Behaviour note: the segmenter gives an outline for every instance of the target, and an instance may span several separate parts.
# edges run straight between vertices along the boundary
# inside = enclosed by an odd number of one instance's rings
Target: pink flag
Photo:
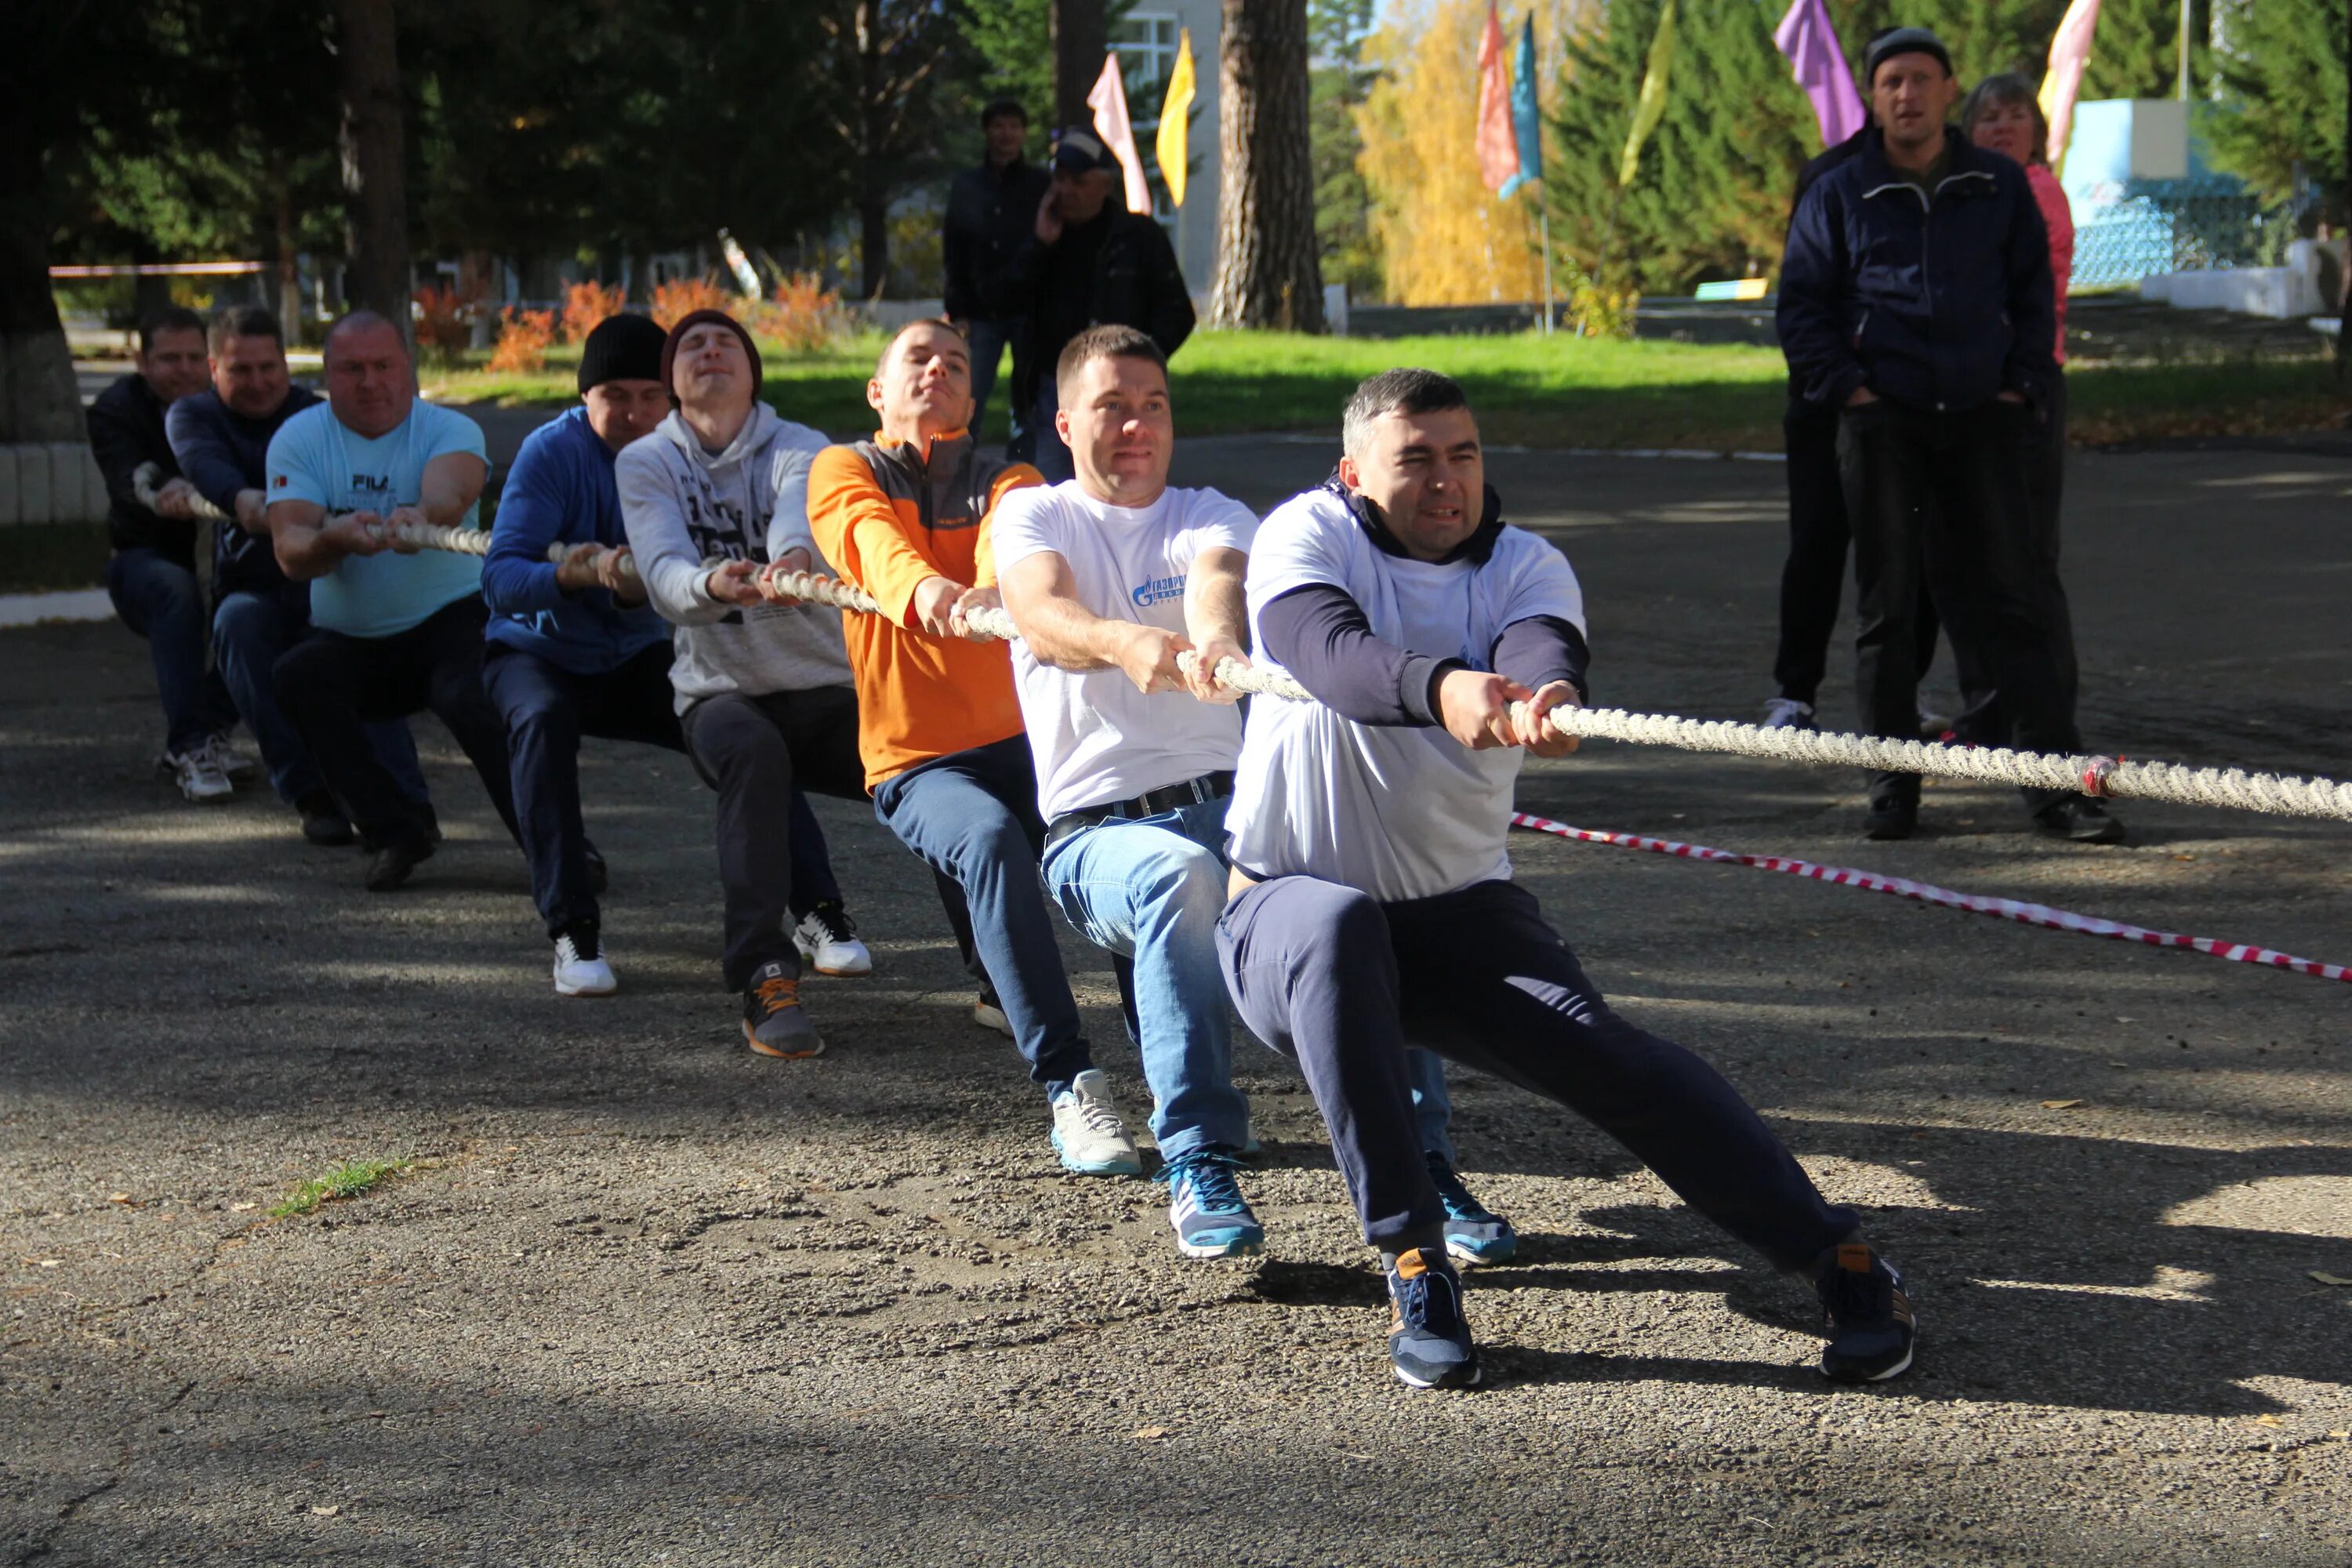
[[[1477,57],[1479,81],[1475,146],[1482,181],[1489,190],[1498,192],[1520,173],[1517,137],[1511,115],[1510,89],[1505,60],[1504,37],[1495,2],[1491,0]]]
[[[2048,67],[2038,100],[2050,127],[2046,160],[2053,166],[2061,166],[2071,134],[2072,117],[2082,78],[2087,64],[2101,0],[2073,0],[2054,36],[2048,59]]]
[[[1866,122],[1866,114],[1823,0],[1794,0],[1773,35],[1777,47],[1790,61],[1797,82],[1806,93],[1815,112],[1825,147],[1838,145],[1861,130]]]
[[[1120,161],[1124,178],[1126,204],[1130,212],[1148,215],[1151,209],[1150,198],[1134,140],[1116,51],[1107,53],[1105,67],[1086,101],[1093,112],[1093,126],[1103,142]]]

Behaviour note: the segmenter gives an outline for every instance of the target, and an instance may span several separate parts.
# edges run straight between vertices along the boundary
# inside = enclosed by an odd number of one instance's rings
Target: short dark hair
[[[1140,360],[1158,366],[1165,376],[1168,359],[1151,336],[1131,326],[1113,323],[1090,326],[1071,339],[1064,347],[1055,363],[1055,380],[1057,392],[1066,401],[1068,385],[1086,364],[1098,359],[1116,358]]]
[[[996,120],[1009,116],[1019,120],[1025,129],[1029,121],[1025,108],[1018,100],[1008,98],[997,98],[987,102],[981,112],[979,124],[983,132]]]
[[[208,331],[208,350],[216,357],[231,339],[247,337],[268,337],[283,349],[284,336],[280,324],[274,313],[259,306],[240,306],[224,310],[215,314]]]
[[[910,332],[919,329],[935,329],[948,331],[969,345],[969,331],[958,320],[941,315],[919,317],[907,321],[892,334],[877,361],[876,373],[877,378],[898,342]]]
[[[1460,384],[1450,377],[1425,368],[1403,367],[1383,372],[1362,382],[1349,399],[1342,415],[1342,450],[1355,455],[1373,422],[1392,412],[1412,415],[1470,408],[1468,399]]]
[[[193,310],[180,306],[167,306],[151,312],[142,320],[138,327],[139,347],[142,353],[152,351],[156,337],[166,331],[187,331],[203,335],[205,331],[205,321]]]

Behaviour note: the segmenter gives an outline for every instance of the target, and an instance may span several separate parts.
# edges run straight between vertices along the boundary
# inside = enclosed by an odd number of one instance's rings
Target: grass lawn
[[[1751,347],[1512,336],[1342,339],[1290,334],[1201,331],[1181,349],[1171,365],[1180,433],[1200,435],[1263,431],[1333,431],[1346,394],[1367,374],[1412,363],[1444,371],[1465,382],[1490,441],[1546,447],[1684,447],[1727,451],[1778,449],[1786,374],[1778,351]],[[2347,401],[2323,361],[2220,361],[2084,367],[2071,377],[2073,431],[2079,444],[2105,443],[2188,435],[2250,434],[2335,427]],[[871,334],[820,355],[767,357],[765,394],[783,415],[838,437],[871,428],[863,387],[883,340]],[[577,349],[559,349],[537,375],[493,375],[475,368],[428,369],[423,377],[430,394],[442,401],[558,406],[572,402]],[[1006,378],[1001,375],[988,424],[1002,436]]]

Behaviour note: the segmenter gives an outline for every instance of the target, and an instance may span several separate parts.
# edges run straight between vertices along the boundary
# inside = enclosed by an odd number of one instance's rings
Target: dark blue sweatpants
[[[1645,1032],[1610,1009],[1529,892],[1497,879],[1425,900],[1384,904],[1352,888],[1298,875],[1255,884],[1229,903],[1219,923],[1219,951],[1230,993],[1251,1031],[1300,1065],[1329,1131],[1336,1158],[1370,1242],[1386,1253],[1441,1245],[1444,1213],[1423,1161],[1404,1054],[1410,1043],[1568,1106],[1622,1143],[1693,1207],[1781,1268],[1810,1272],[1819,1254],[1856,1230],[1856,1215],[1827,1203],[1780,1141],[1717,1071],[1686,1048]]]

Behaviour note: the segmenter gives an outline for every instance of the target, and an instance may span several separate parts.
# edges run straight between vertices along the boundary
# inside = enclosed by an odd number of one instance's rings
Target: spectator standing
[[[278,320],[265,309],[243,306],[217,315],[208,331],[209,389],[172,404],[164,420],[171,447],[187,483],[231,521],[216,525],[214,551],[212,635],[217,667],[238,714],[255,737],[277,795],[297,810],[307,840],[329,847],[352,843],[354,830],[277,701],[274,665],[310,628],[310,586],[287,579],[273,552],[266,499],[268,444],[289,419],[320,401],[315,393],[291,383]],[[412,738],[404,721],[368,726],[369,742],[418,816],[433,829],[432,810]]]
[[[981,165],[960,172],[951,183],[944,226],[945,312],[965,331],[971,352],[974,440],[978,440],[1003,350],[1013,349],[1013,386],[1024,384],[1029,350],[1023,314],[1005,304],[1006,265],[1022,248],[1052,182],[1045,170],[1022,156],[1029,122],[1024,108],[1015,100],[999,99],[987,103],[980,117],[986,153]],[[1009,400],[1010,453],[1019,459],[1027,458],[1028,407],[1017,395]]]
[[[2069,203],[2047,161],[2048,125],[2038,102],[2034,84],[2022,75],[2006,74],[1987,79],[1969,93],[1961,111],[1961,128],[1977,146],[2004,154],[2021,164],[2048,233],[2054,301],[2053,369],[2042,406],[2041,437],[2026,474],[2036,545],[2046,556],[2058,596],[2060,674],[2071,710],[2078,686],[2078,665],[2067,605],[2057,575],[2067,436],[2067,389],[2064,373],[2064,323],[2074,246],[2074,231]]]
[[[1025,378],[1016,376],[1014,395],[1029,411],[1037,468],[1048,484],[1076,477],[1070,451],[1054,427],[1058,401],[1054,368],[1065,345],[1088,326],[1113,324],[1135,327],[1152,338],[1164,356],[1171,356],[1194,328],[1195,315],[1177,258],[1164,230],[1150,216],[1129,213],[1113,195],[1121,186],[1118,160],[1085,130],[1064,130],[1056,141],[1050,187],[1036,207],[1031,230],[1008,263],[1007,301],[1026,313],[1028,348]]]
[[[1872,40],[1865,68],[1875,121],[1854,157],[1819,179],[1800,205],[1790,230],[1778,310],[1780,337],[1810,399],[1840,406],[1839,467],[1857,555],[1859,682],[1865,731],[1895,739],[1917,733],[1916,607],[1922,584],[1935,596],[1964,672],[1979,670],[2000,711],[1965,715],[1980,735],[2039,751],[2079,752],[2080,741],[2059,668],[2055,572],[2033,544],[2025,469],[2052,372],[2055,321],[2046,232],[2020,166],[1975,146],[1944,121],[1958,94],[1945,46],[1926,28],[1900,28]],[[2095,801],[2070,792],[2028,792],[2037,827],[2081,842],[2115,842],[2122,829]],[[1906,838],[1916,826],[1918,775],[1887,773],[1870,779],[1869,837]]]
[[[479,592],[481,561],[467,553],[424,550],[395,536],[400,526],[475,527],[487,468],[482,431],[469,417],[418,399],[410,355],[397,327],[373,311],[357,310],[331,327],[323,347],[329,400],[287,420],[268,450],[269,516],[278,559],[289,579],[310,582],[315,635],[281,657],[275,668],[278,700],[352,822],[370,858],[364,883],[372,892],[397,889],[435,849],[435,839],[366,742],[366,725],[432,709],[460,743],[509,833],[516,835],[503,724],[481,686],[485,609]]]
[[[254,764],[227,747],[226,731],[236,722],[235,708],[217,672],[207,670],[205,607],[195,571],[195,488],[182,477],[165,431],[166,410],[175,402],[204,391],[206,367],[205,324],[193,311],[176,306],[155,313],[140,327],[135,368],[98,396],[86,413],[92,450],[108,490],[110,555],[105,579],[110,599],[127,627],[148,642],[166,724],[165,746],[157,768],[173,777],[184,798],[200,804],[225,801],[233,792],[232,777],[252,775]],[[136,472],[151,463],[163,475],[152,509],[136,496]]]

